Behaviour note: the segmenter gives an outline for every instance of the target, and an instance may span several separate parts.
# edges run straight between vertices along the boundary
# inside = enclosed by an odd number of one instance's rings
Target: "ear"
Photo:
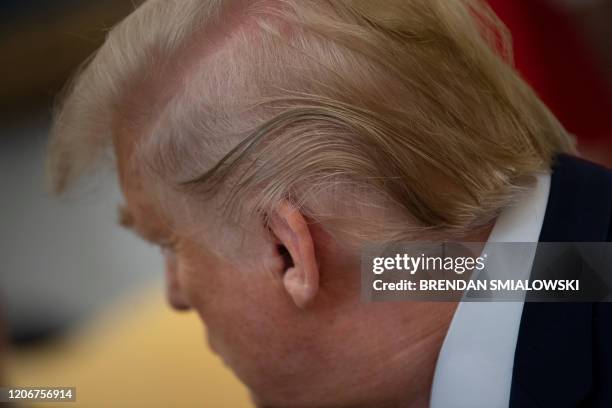
[[[288,255],[292,259],[287,259],[282,279],[284,288],[293,300],[296,306],[304,308],[313,300],[319,290],[319,269],[317,263],[312,236],[305,219],[301,213],[287,201],[283,200],[276,210],[270,215],[269,228],[279,241],[280,251],[287,251],[284,255]]]

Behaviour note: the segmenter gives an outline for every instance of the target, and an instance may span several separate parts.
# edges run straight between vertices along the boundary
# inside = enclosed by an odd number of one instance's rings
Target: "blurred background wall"
[[[157,251],[116,226],[116,206],[121,200],[111,171],[104,171],[61,200],[52,199],[45,189],[44,158],[52,103],[56,94],[76,67],[103,41],[106,31],[133,9],[134,3],[123,0],[99,1],[65,0],[59,1],[8,0],[0,2],[0,141],[0,300],[6,315],[12,338],[16,344],[25,344],[50,337],[61,332],[126,293],[145,284],[159,285],[162,267]]]

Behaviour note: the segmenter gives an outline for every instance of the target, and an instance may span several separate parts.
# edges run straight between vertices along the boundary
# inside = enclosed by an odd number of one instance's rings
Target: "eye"
[[[162,240],[155,243],[155,244],[161,249],[162,253],[172,253],[176,252],[177,246],[177,240],[175,239],[169,239],[167,240]]]

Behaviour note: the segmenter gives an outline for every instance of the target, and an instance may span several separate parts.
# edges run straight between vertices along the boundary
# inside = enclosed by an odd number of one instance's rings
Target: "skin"
[[[457,303],[425,303],[413,302],[361,303],[360,298],[360,274],[359,257],[334,240],[321,225],[311,223],[286,201],[271,215],[265,239],[255,239],[247,261],[240,260],[241,250],[221,238],[232,233],[229,226],[194,236],[182,233],[173,219],[181,214],[161,211],[145,178],[133,164],[133,152],[141,135],[132,131],[117,131],[114,143],[118,161],[119,179],[126,203],[122,211],[122,223],[149,241],[162,247],[166,262],[166,275],[169,303],[179,310],[194,309],[205,324],[210,346],[251,390],[256,406],[264,407],[427,407],[436,360]],[[486,241],[489,229],[468,239]],[[235,260],[220,254],[235,253]]]

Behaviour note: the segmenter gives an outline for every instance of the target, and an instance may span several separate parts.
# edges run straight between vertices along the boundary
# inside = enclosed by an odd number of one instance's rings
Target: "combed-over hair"
[[[153,172],[157,179],[200,198],[225,193],[224,207],[230,214],[267,210],[286,197],[314,221],[332,224],[340,219],[364,237],[374,228],[379,228],[379,239],[393,239],[419,230],[459,232],[485,225],[529,187],[535,172],[547,171],[555,154],[573,151],[573,140],[512,66],[512,53],[506,29],[480,0],[342,0],[314,1],[291,0],[241,1],[205,0],[149,0],[110,32],[106,42],[75,78],[56,114],[49,155],[49,167],[55,191],[63,191],[125,127],[140,131],[137,162]],[[355,207],[389,208],[397,217],[384,225],[360,226]]]

